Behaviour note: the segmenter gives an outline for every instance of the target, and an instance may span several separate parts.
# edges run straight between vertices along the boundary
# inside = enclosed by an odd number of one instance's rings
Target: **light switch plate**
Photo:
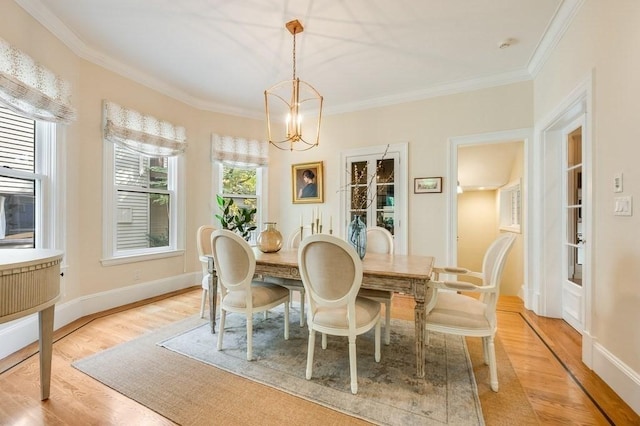
[[[614,197],[614,215],[619,216],[632,216],[632,196],[627,196],[623,197]]]

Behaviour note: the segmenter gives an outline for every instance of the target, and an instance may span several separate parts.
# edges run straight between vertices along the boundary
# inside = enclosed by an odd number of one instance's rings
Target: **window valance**
[[[71,103],[71,85],[47,68],[36,62],[28,55],[8,43],[0,37],[0,102],[18,113],[24,114],[33,119],[37,119],[64,124],[68,124],[76,119],[76,112]]]
[[[254,165],[263,166],[268,164],[268,143],[265,141],[251,140],[235,137],[212,134],[212,161],[217,161],[232,162],[236,164]]]
[[[137,111],[123,107],[113,102],[104,100],[104,138],[110,142],[117,143],[141,154],[152,157],[167,157],[179,155],[187,149],[186,137],[186,131],[184,127],[176,126],[166,121],[159,120],[149,115],[145,115]]]

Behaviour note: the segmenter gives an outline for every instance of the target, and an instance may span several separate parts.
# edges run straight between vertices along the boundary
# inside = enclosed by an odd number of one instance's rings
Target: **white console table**
[[[38,312],[39,320],[40,377],[41,385],[41,400],[48,400],[50,389],[52,348],[55,304],[60,296],[60,265],[63,255],[63,251],[44,249],[1,249],[0,254],[0,323],[6,322]]]

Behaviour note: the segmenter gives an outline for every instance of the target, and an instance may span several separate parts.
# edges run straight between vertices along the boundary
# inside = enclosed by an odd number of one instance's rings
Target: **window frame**
[[[34,172],[4,168],[0,168],[2,176],[20,179],[33,180],[35,184],[34,188],[35,196],[34,248],[48,248],[65,250],[65,224],[60,206],[64,205],[65,177],[65,162],[64,151],[65,127],[55,123],[31,118],[23,114],[10,110],[14,114],[33,121],[35,125],[34,146]]]
[[[119,187],[115,182],[115,162],[116,144],[103,139],[104,168],[103,175],[103,255],[101,261],[102,265],[107,266],[184,255],[185,237],[185,192],[184,188],[185,164],[184,154],[168,158],[168,186],[167,190],[170,194],[172,201],[170,205],[169,232],[170,240],[168,246],[121,250],[117,250],[118,190],[127,190],[125,186]],[[158,192],[146,189],[136,188],[137,191],[152,193]]]
[[[265,212],[268,211],[268,203],[265,194],[268,187],[268,170],[266,165],[255,165],[243,163],[236,165],[236,167],[256,169],[256,205],[257,210],[255,215],[256,229],[252,234],[249,244],[255,247],[257,236],[262,229],[266,220],[266,216]],[[216,196],[218,194],[225,196],[222,186],[223,176],[223,169],[225,165],[230,166],[234,166],[234,162],[222,161],[214,161],[212,171],[213,177],[212,188],[216,189],[212,195],[212,204],[214,207],[214,211],[211,215],[212,220],[216,226],[221,226],[215,215],[220,213],[217,203]],[[252,198],[252,196],[240,195],[237,197],[248,198]],[[236,194],[227,194],[235,197]]]

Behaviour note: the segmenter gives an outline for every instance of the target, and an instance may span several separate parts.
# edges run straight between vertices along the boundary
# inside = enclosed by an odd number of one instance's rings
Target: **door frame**
[[[548,114],[535,125],[535,142],[533,156],[533,201],[536,207],[534,219],[532,223],[530,245],[532,259],[538,259],[535,264],[540,266],[531,270],[529,299],[532,303],[526,306],[540,316],[561,318],[561,296],[562,262],[558,263],[555,257],[559,250],[563,250],[563,244],[559,244],[552,228],[558,214],[564,215],[560,198],[549,194],[553,187],[553,181],[562,171],[561,151],[563,144],[563,130],[572,122],[584,115],[583,134],[583,189],[582,193],[583,231],[586,238],[584,246],[583,285],[582,309],[583,313],[582,336],[582,360],[589,368],[593,366],[592,308],[594,288],[592,271],[594,230],[593,225],[593,145],[592,141],[593,99],[593,77],[592,72],[579,84]]]
[[[528,211],[531,207],[529,199],[531,193],[528,189],[530,178],[530,154],[533,137],[533,128],[518,129],[448,138],[448,165],[447,175],[450,182],[456,182],[458,170],[458,147],[465,145],[483,145],[519,141],[523,142],[524,160],[523,185],[521,186],[522,202],[523,206],[522,213],[521,231],[524,244],[524,266],[524,282],[522,292],[526,305],[530,258],[528,254],[528,243],[527,230],[530,229],[528,223],[531,217]],[[447,226],[448,234],[446,251],[447,255],[446,265],[457,265],[458,237],[458,218],[457,185],[447,185],[448,210],[447,215]]]

